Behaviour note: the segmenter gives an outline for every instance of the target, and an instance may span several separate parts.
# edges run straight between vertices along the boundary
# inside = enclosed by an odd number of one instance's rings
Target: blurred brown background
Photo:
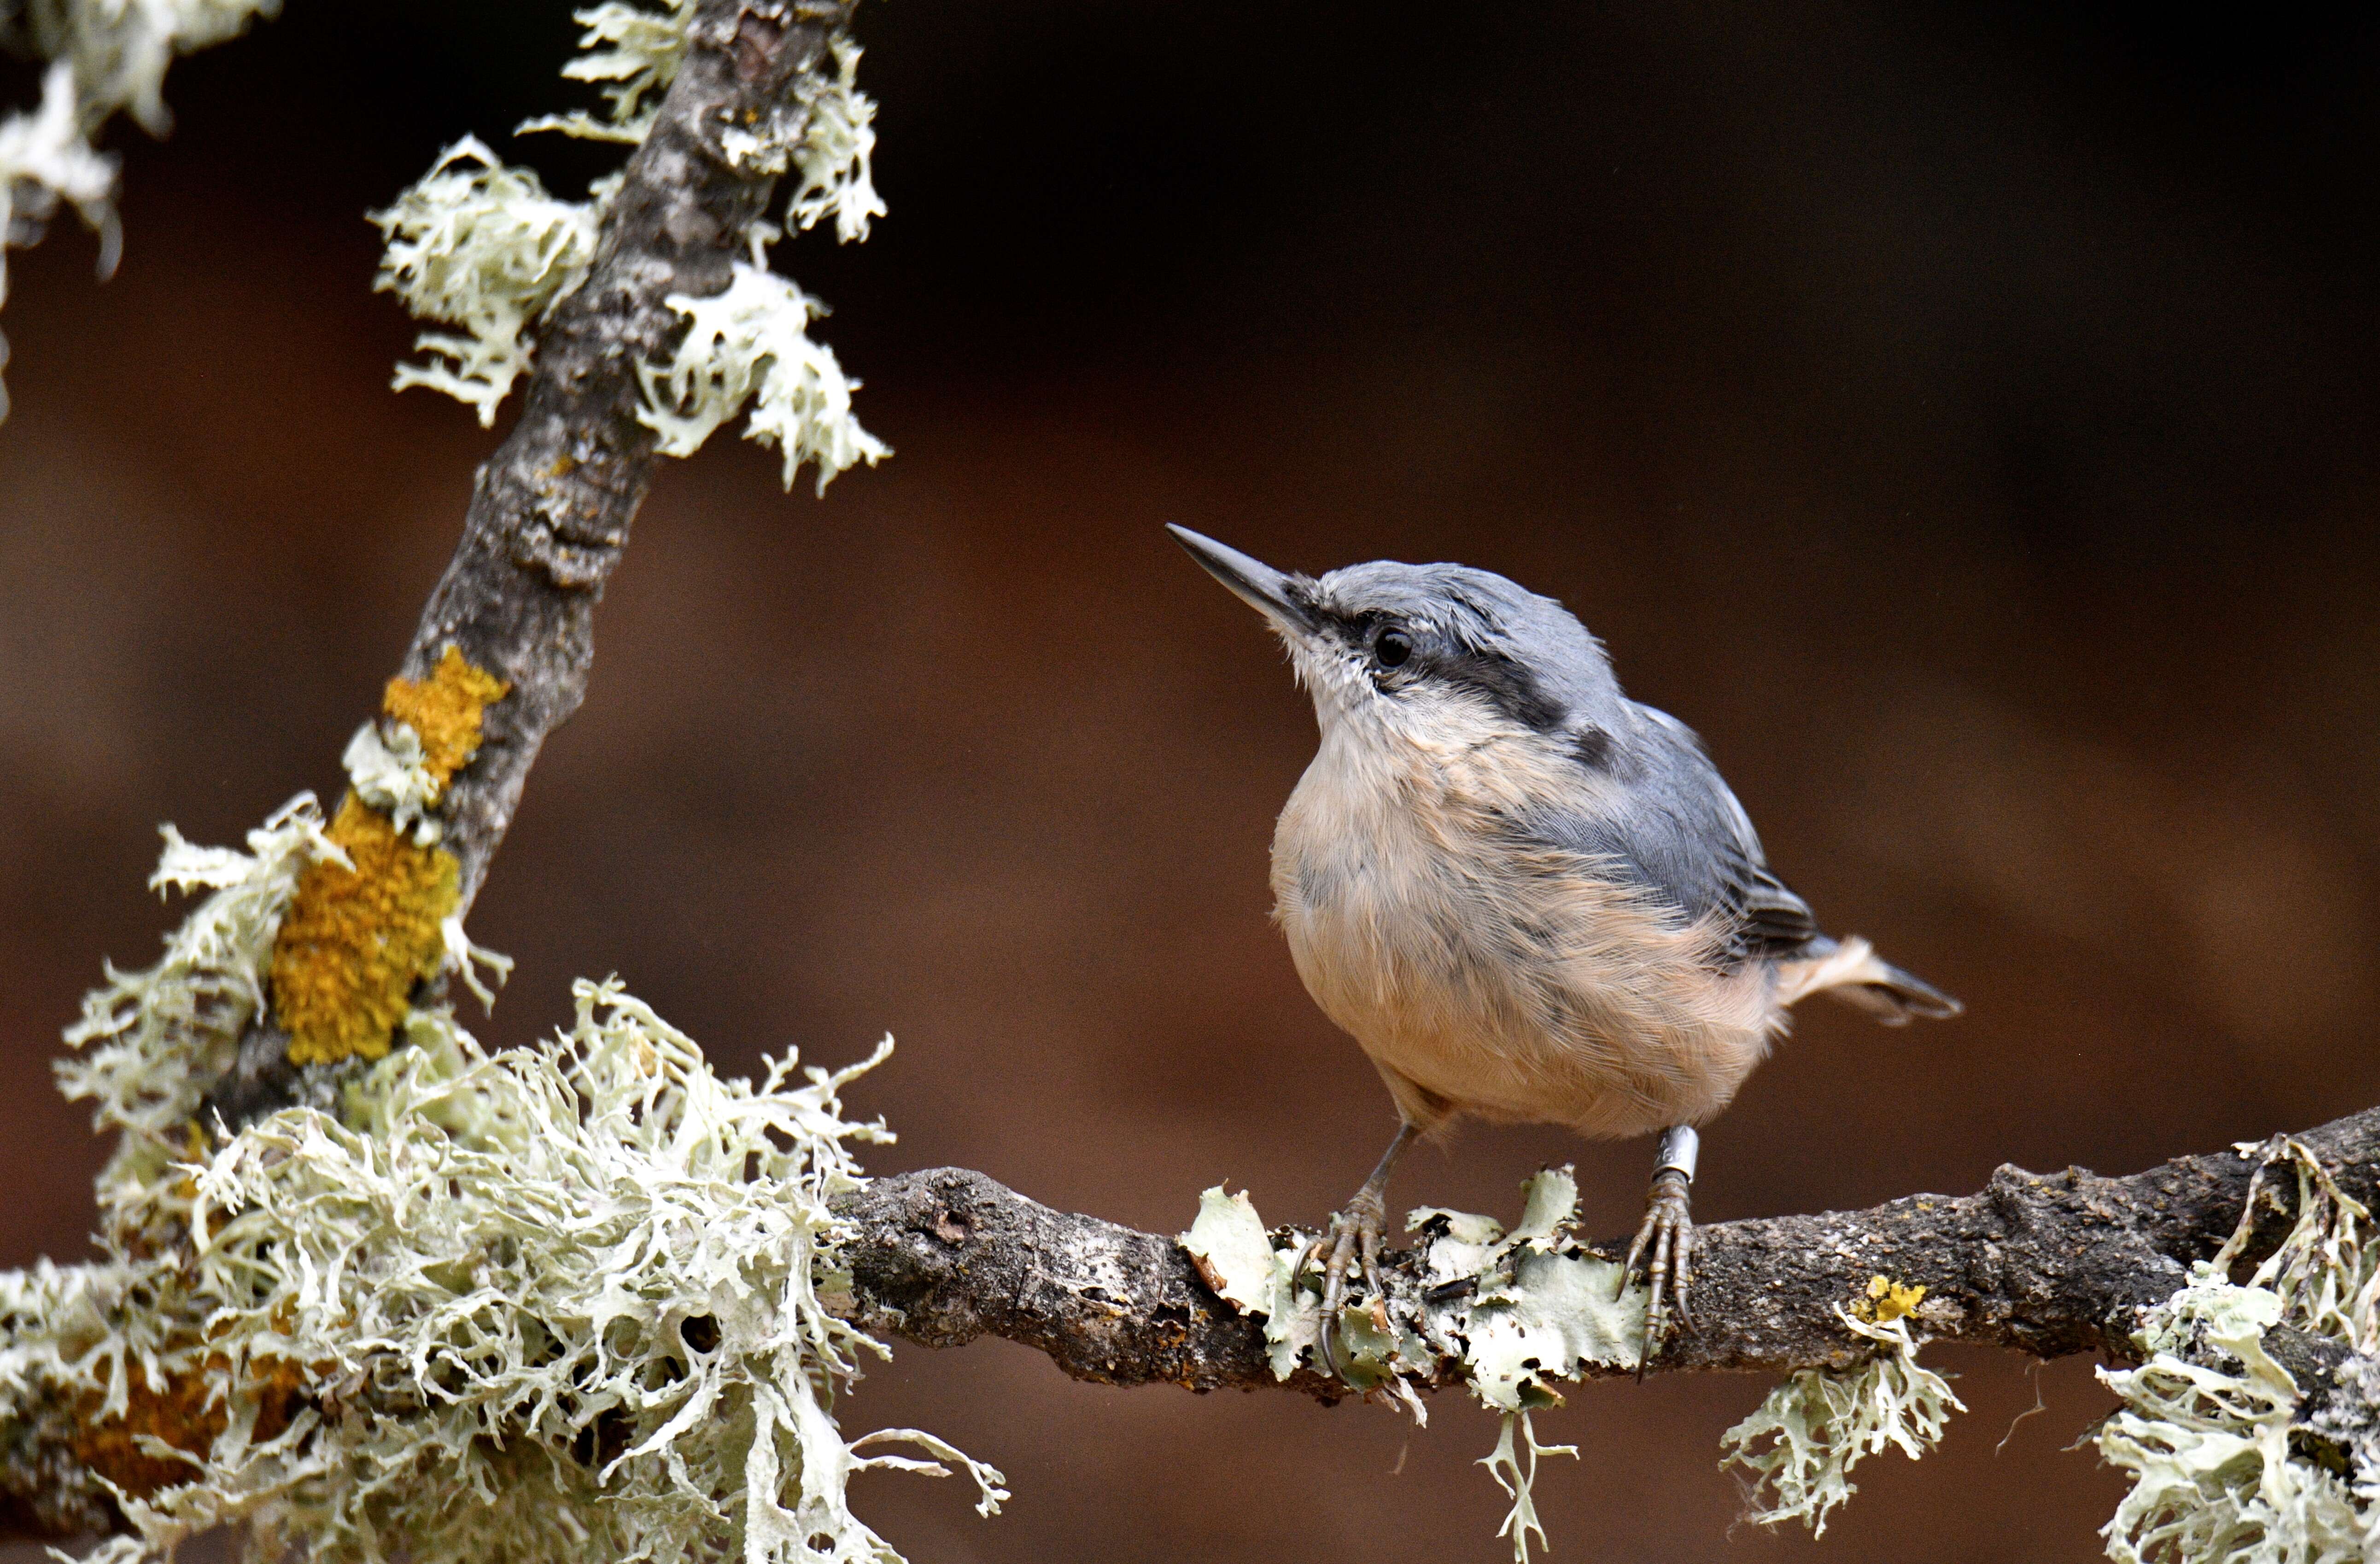
[[[1695,723],[1820,915],[1970,1001],[1961,1022],[1892,1033],[1819,1004],[1710,1134],[1697,1211],[1711,1219],[1975,1188],[1998,1162],[2123,1170],[2380,1102],[2373,930],[2380,847],[2374,172],[2380,32],[2275,11],[2199,24],[2165,8],[1512,5],[1424,10],[904,0],[862,13],[892,215],[866,247],[791,244],[780,262],[837,307],[825,329],[897,460],[785,498],[772,456],[729,439],[662,474],[605,609],[591,698],[541,764],[473,927],[521,964],[484,1036],[519,1042],[565,1016],[569,978],[616,971],[737,1069],[786,1046],[838,1062],[893,1031],[901,1051],[854,1097],[903,1133],[878,1169],[968,1163],[1057,1206],[1178,1230],[1208,1182],[1245,1184],[1269,1219],[1318,1219],[1359,1180],[1391,1123],[1386,1095],[1305,999],[1265,914],[1269,821],[1310,753],[1311,716],[1263,633],[1158,530],[1178,519],[1289,567],[1454,557],[1560,595],[1609,640],[1631,691]],[[48,1085],[48,1059],[102,957],[146,963],[172,916],[141,892],[160,819],[226,843],[301,786],[327,790],[445,556],[489,435],[444,399],[383,389],[413,328],[368,288],[377,251],[362,218],[471,129],[577,192],[597,155],[506,128],[569,102],[564,5],[292,0],[286,18],[176,69],[172,141],[127,134],[126,262],[103,288],[76,231],[12,263],[13,418],[0,430],[0,1042],[7,1097],[0,1263],[79,1253],[99,1148]],[[854,1424],[919,1423],[1008,1470],[1011,1513],[979,1523],[954,1485],[868,1478],[865,1511],[916,1560],[1501,1558],[1487,1416],[1446,1399],[1423,1431],[1378,1408],[1077,1387],[1025,1350],[990,1342],[949,1354],[903,1348],[847,1407]],[[1540,1426],[1583,1450],[1540,1485],[1558,1558],[2085,1560],[2119,1484],[2070,1444],[2107,1404],[2088,1367],[1940,1351],[1974,1410],[1924,1464],[1879,1457],[1822,1544],[1741,1526],[1715,1441],[1765,1387],[1733,1379],[1592,1387]],[[1597,1231],[1632,1221],[1647,1148],[1490,1129],[1409,1163],[1395,1199],[1509,1211],[1526,1171],[1576,1158]]]

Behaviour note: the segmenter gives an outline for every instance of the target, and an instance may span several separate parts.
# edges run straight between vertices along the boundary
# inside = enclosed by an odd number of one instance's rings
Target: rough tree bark
[[[2124,1359],[2140,1309],[2165,1300],[2234,1232],[2257,1164],[2228,1151],[2178,1158],[2144,1172],[2109,1179],[2078,1168],[2046,1176],[2003,1166],[1982,1192],[1958,1197],[1915,1194],[1863,1211],[1742,1220],[1698,1230],[1693,1300],[1700,1328],[1670,1337],[1648,1369],[1785,1374],[1801,1367],[1843,1367],[1864,1353],[1835,1315],[1878,1275],[1927,1291],[1916,1315],[1927,1337],[2019,1350],[2043,1358],[2086,1352]],[[1170,1383],[1197,1390],[1274,1386],[1260,1328],[1215,1295],[1173,1240],[1048,1209],[969,1170],[941,1169],[876,1181],[841,1207],[858,1231],[850,1253],[857,1319],[870,1329],[941,1348],[992,1334],[1038,1349],[1076,1378],[1115,1385]],[[2343,1191],[2369,1204],[2380,1191],[2380,1110],[2373,1109],[2297,1136],[2334,1171]],[[2257,1238],[2249,1265],[2276,1247],[2295,1214],[2294,1185],[2258,1182]],[[1348,1393],[1337,1381],[1302,1370],[1288,1387],[1330,1400]],[[1390,1257],[1388,1285],[1413,1284],[1412,1255]],[[2338,1354],[2287,1341],[2279,1349],[2336,1369]],[[1439,1363],[1430,1384],[1454,1383],[1454,1365]],[[1612,1256],[1625,1252],[1623,1238],[1597,1246]]]

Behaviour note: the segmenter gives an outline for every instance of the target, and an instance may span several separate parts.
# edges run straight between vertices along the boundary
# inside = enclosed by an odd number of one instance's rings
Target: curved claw
[[[1317,1257],[1322,1257],[1323,1291],[1319,1318],[1318,1342],[1325,1365],[1333,1377],[1347,1378],[1336,1354],[1337,1319],[1347,1295],[1347,1279],[1352,1270],[1376,1291],[1379,1286],[1378,1262],[1385,1218],[1384,1202],[1377,1195],[1360,1194],[1344,1208],[1331,1217],[1324,1231],[1317,1235],[1300,1254],[1292,1274],[1301,1274]]]
[[[1696,1328],[1687,1303],[1691,1285],[1694,1228],[1690,1213],[1689,1180],[1680,1170],[1663,1169],[1653,1180],[1645,1218],[1631,1244],[1621,1275],[1620,1288],[1624,1291],[1627,1279],[1650,1252],[1645,1272],[1649,1293],[1638,1375],[1658,1349],[1671,1311],[1688,1330]]]

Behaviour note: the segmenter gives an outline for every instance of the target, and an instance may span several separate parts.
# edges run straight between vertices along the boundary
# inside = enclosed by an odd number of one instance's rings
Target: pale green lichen
[[[1615,1372],[1638,1364],[1647,1296],[1642,1285],[1623,1282],[1620,1265],[1585,1249],[1569,1232],[1576,1204],[1575,1176],[1563,1168],[1544,1170],[1524,1183],[1522,1218],[1509,1232],[1490,1218],[1431,1208],[1411,1212],[1407,1226],[1427,1246],[1418,1283],[1343,1306],[1335,1321],[1321,1320],[1319,1283],[1311,1267],[1296,1269],[1305,1241],[1295,1232],[1268,1233],[1247,1195],[1210,1188],[1183,1244],[1216,1293],[1251,1315],[1262,1315],[1274,1375],[1283,1380],[1301,1368],[1321,1369],[1320,1334],[1330,1329],[1341,1376],[1354,1388],[1397,1400],[1421,1422],[1425,1409],[1407,1376],[1427,1376],[1451,1361],[1481,1400],[1504,1415],[1500,1444],[1486,1463],[1514,1501],[1501,1532],[1525,1564],[1532,1537],[1543,1541],[1531,1490],[1538,1455],[1575,1451],[1536,1443],[1527,1414],[1561,1402],[1553,1381],[1576,1378],[1591,1366]]]
[[[97,151],[89,139],[73,66],[63,59],[52,65],[44,76],[42,100],[38,108],[0,120],[0,303],[7,297],[6,249],[42,233],[60,204],[69,204],[91,230],[103,235],[112,251],[115,241],[116,160]],[[103,271],[112,267],[112,258],[103,258]]]
[[[144,1210],[176,1161],[186,1157],[203,1094],[232,1065],[242,1032],[264,1005],[273,941],[302,876],[316,866],[346,862],[325,830],[320,806],[311,794],[300,794],[248,837],[247,851],[192,846],[170,824],[161,829],[166,843],[150,888],[211,892],[167,938],[164,958],[151,968],[128,974],[108,964],[105,985],[89,995],[66,1040],[81,1053],[56,1065],[62,1089],[68,1097],[95,1102],[95,1128],[121,1133],[100,1185],[103,1207],[114,1216]]]
[[[1401,1375],[1439,1356],[1460,1360],[1474,1388],[1487,1404],[1507,1412],[1560,1404],[1550,1380],[1573,1378],[1589,1364],[1610,1370],[1633,1369],[1638,1363],[1647,1294],[1634,1282],[1622,1289],[1619,1264],[1586,1251],[1567,1235],[1576,1199],[1575,1176],[1565,1168],[1544,1170],[1524,1183],[1523,1218],[1509,1234],[1490,1218],[1427,1207],[1413,1211],[1407,1226],[1425,1241],[1423,1296],[1346,1305],[1334,1324],[1340,1364],[1358,1388],[1402,1388]],[[1228,1194],[1219,1186],[1203,1194],[1198,1217],[1181,1241],[1215,1291],[1246,1313],[1264,1315],[1273,1371],[1278,1378],[1319,1363],[1319,1285],[1312,1267],[1292,1274],[1304,1244],[1294,1234],[1268,1235],[1246,1194]]]
[[[774,106],[757,124],[726,126],[720,131],[722,147],[733,165],[759,175],[799,174],[800,182],[788,200],[787,220],[804,231],[832,214],[839,241],[865,240],[870,220],[887,211],[872,182],[875,103],[856,87],[856,73],[863,51],[845,36],[829,40],[832,73],[806,77],[788,102]],[[565,79],[601,83],[608,112],[600,118],[582,110],[539,116],[519,125],[516,134],[552,131],[582,139],[638,144],[650,131],[661,98],[678,72],[686,50],[693,0],[660,0],[659,8],[609,0],[573,15],[582,28],[579,56],[563,68]]]
[[[800,178],[787,203],[787,220],[805,232],[832,214],[839,243],[866,240],[871,220],[887,210],[872,181],[875,103],[856,86],[856,74],[863,51],[848,38],[839,36],[829,42],[834,75],[809,78],[791,103],[781,106],[757,127],[727,127],[721,137],[731,162],[750,171],[771,174],[796,172]]]
[[[789,280],[765,267],[760,241],[756,238],[753,262],[735,264],[729,287],[708,297],[672,294],[665,301],[688,322],[681,343],[668,366],[640,366],[645,403],[638,418],[660,433],[659,448],[667,455],[688,455],[750,400],[745,437],[779,448],[788,490],[804,462],[814,466],[820,494],[834,476],[861,461],[874,464],[891,453],[852,416],[852,394],[859,383],[846,377],[831,349],[808,335],[808,323],[821,309]]]
[[[1501,1420],[1498,1446],[1477,1463],[1487,1467],[1512,1502],[1498,1536],[1511,1538],[1516,1564],[1528,1564],[1531,1536],[1541,1546],[1548,1541],[1534,1505],[1534,1486],[1539,1457],[1548,1455],[1578,1456],[1574,1445],[1542,1445],[1536,1440],[1529,1411],[1506,1411]]]
[[[1245,1313],[1269,1315],[1287,1312],[1294,1298],[1283,1290],[1288,1282],[1294,1253],[1274,1247],[1246,1193],[1230,1194],[1220,1184],[1202,1192],[1197,1217],[1179,1240],[1211,1289]],[[1285,1378],[1288,1368],[1276,1368],[1277,1375]]]
[[[457,327],[456,333],[424,333],[414,344],[430,362],[398,364],[393,389],[419,385],[443,393],[474,407],[483,427],[492,424],[498,406],[532,360],[527,332],[583,280],[593,255],[601,216],[598,203],[565,201],[550,197],[533,171],[505,165],[476,137],[466,136],[446,149],[426,176],[370,219],[382,231],[387,248],[373,287],[395,294],[415,317]]]
[[[169,130],[172,118],[161,93],[172,58],[235,39],[256,18],[278,16],[281,0],[29,0],[23,8],[24,24],[35,50],[45,58],[70,61],[92,126],[121,109],[154,136]]]
[[[562,68],[565,79],[603,83],[609,116],[600,120],[581,110],[524,121],[516,134],[552,131],[584,139],[639,144],[650,129],[661,97],[676,74],[687,47],[686,29],[692,16],[693,0],[661,0],[661,9],[609,0],[572,15],[584,30],[577,44],[582,54]]]
[[[1532,1536],[1543,1542],[1531,1492],[1537,1455],[1570,1449],[1537,1445],[1527,1414],[1562,1400],[1554,1385],[1593,1370],[1625,1371],[1640,1364],[1647,1294],[1610,1261],[1569,1236],[1576,1202],[1575,1179],[1569,1169],[1548,1169],[1526,1182],[1521,1218],[1510,1232],[1488,1217],[1420,1207],[1407,1220],[1425,1246],[1415,1283],[1343,1308],[1337,1321],[1321,1321],[1313,1271],[1294,1272],[1305,1244],[1297,1234],[1268,1235],[1247,1195],[1209,1189],[1184,1244],[1219,1296],[1263,1320],[1277,1378],[1319,1364],[1320,1332],[1332,1329],[1342,1375],[1357,1389],[1387,1392],[1421,1412],[1407,1375],[1427,1376],[1450,1362],[1482,1401],[1505,1415],[1498,1449],[1486,1461],[1514,1500],[1502,1532],[1524,1564]],[[1924,1291],[1884,1281],[1861,1301],[1868,1316],[1837,1309],[1847,1333],[1872,1345],[1869,1358],[1853,1370],[1798,1373],[1726,1436],[1725,1449],[1757,1476],[1752,1518],[1767,1523],[1803,1518],[1822,1534],[1828,1511],[1854,1491],[1847,1473],[1862,1457],[1893,1447],[1914,1458],[1937,1441],[1950,1410],[1964,1410],[1943,1378],[1917,1364],[1910,1316]]]
[[[504,166],[481,143],[467,137],[377,221],[389,241],[378,287],[397,292],[416,316],[458,325],[461,334],[427,333],[417,343],[434,361],[398,367],[395,386],[430,385],[475,406],[484,426],[532,359],[532,328],[584,279],[615,175],[579,203],[553,200],[530,171]],[[670,361],[639,365],[642,420],[659,433],[661,453],[686,456],[749,404],[745,436],[779,449],[788,490],[804,464],[815,467],[820,492],[842,470],[891,454],[852,414],[854,382],[808,328],[824,308],[767,266],[766,251],[780,231],[763,221],[746,233],[751,261],[735,265],[727,289],[706,298],[674,294],[666,300],[687,322]],[[839,240],[861,240],[886,208],[872,181],[875,105],[855,81],[861,51],[844,36],[829,39],[830,68],[808,73],[784,100],[749,122],[720,128],[722,149],[732,164],[755,174],[798,176],[786,206],[787,222],[805,230],[831,217]],[[691,0],[662,0],[657,8],[609,0],[574,14],[585,31],[565,77],[603,83],[608,113],[540,116],[518,128],[640,143],[686,55]]]
[[[475,943],[467,935],[461,915],[450,915],[441,920],[440,927],[444,972],[458,976],[486,1009],[492,1009],[494,993],[479,973],[483,968],[492,975],[498,988],[508,980],[515,963],[511,957]]]
[[[1228,1195],[1220,1185],[1202,1193],[1199,1213],[1181,1241],[1210,1287],[1246,1314],[1263,1316],[1271,1368],[1277,1378],[1285,1379],[1309,1358],[1318,1340],[1318,1290],[1304,1297],[1293,1271],[1298,1248],[1273,1244],[1245,1192]]]
[[[2133,1485],[2103,1533],[2110,1558],[2123,1564],[2220,1559],[2243,1564],[2342,1564],[2380,1556],[2380,1409],[2369,1404],[2370,1383],[2341,1383],[2332,1410],[2309,1423],[2302,1415],[2303,1389],[2265,1347],[2265,1334],[2279,1324],[2338,1341],[2367,1359],[2380,1346],[2380,1247],[2368,1243],[2369,1210],[2343,1193],[2302,1143],[2285,1138],[2240,1149],[2261,1159],[2258,1180],[2279,1169],[2295,1174],[2299,1217],[2289,1238],[2240,1286],[2228,1279],[2253,1229],[2258,1202],[2252,1196],[2232,1238],[2213,1259],[2194,1267],[2190,1283],[2145,1315],[2135,1340],[2145,1360],[2133,1370],[2100,1372],[2124,1405],[2102,1425],[2096,1441],[2102,1457],[2131,1476]],[[2338,1467],[2309,1458],[2300,1441],[2311,1437],[2329,1447]]]
[[[1588,1364],[1609,1370],[1633,1370],[1640,1362],[1647,1294],[1640,1285],[1623,1287],[1621,1265],[1564,1241],[1577,1201],[1574,1175],[1566,1168],[1545,1170],[1525,1183],[1523,1214],[1513,1231],[1505,1234],[1491,1221],[1428,1209],[1413,1212],[1408,1224],[1427,1238],[1426,1279],[1432,1290],[1466,1278],[1474,1283],[1469,1296],[1423,1310],[1423,1336],[1441,1351],[1459,1352],[1466,1363],[1474,1388],[1486,1403],[1509,1412],[1560,1404],[1551,1381],[1575,1378]]]
[[[1722,1436],[1723,1465],[1741,1465],[1754,1475],[1747,1501],[1747,1518],[1767,1526],[1800,1519],[1823,1536],[1828,1513],[1857,1490],[1848,1474],[1862,1459],[1894,1447],[1914,1461],[1938,1442],[1950,1412],[1966,1410],[1943,1377],[1917,1363],[1918,1341],[1906,1316],[1872,1324],[1838,1304],[1836,1314],[1849,1333],[1881,1348],[1852,1369],[1802,1369],[1770,1392],[1759,1408]]]
[[[891,1137],[843,1115],[841,1090],[891,1049],[836,1073],[774,1061],[758,1084],[715,1076],[698,1047],[615,985],[578,985],[576,1024],[540,1047],[489,1056],[443,1010],[407,1014],[402,1050],[345,1077],[336,1112],[292,1107],[207,1145],[192,1120],[261,1003],[276,927],[308,868],[337,856],[311,797],[300,797],[237,851],[194,848],[170,830],[155,883],[211,889],[152,971],[111,976],[74,1034],[88,1051],[61,1073],[125,1138],[102,1180],[103,1263],[0,1274],[0,1421],[71,1412],[78,1452],[133,1529],[95,1555],[106,1564],[157,1558],[197,1531],[236,1523],[255,1554],[432,1564],[617,1558],[892,1564],[899,1556],[848,1509],[848,1479],[870,1468],[969,1473],[990,1514],[1005,1496],[999,1473],[913,1429],[843,1437],[834,1405],[878,1344],[832,1315],[820,1294],[836,1275],[834,1198],[862,1182],[853,1145]]]
[[[423,849],[434,845],[442,833],[441,824],[431,812],[443,790],[443,782],[425,768],[422,740],[408,723],[390,721],[385,734],[378,719],[359,725],[343,754],[342,762],[355,793],[366,804],[388,817],[394,828]]]

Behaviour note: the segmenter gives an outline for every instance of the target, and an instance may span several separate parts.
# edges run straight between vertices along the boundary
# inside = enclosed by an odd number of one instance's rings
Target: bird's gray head
[[[1299,679],[1311,690],[1326,737],[1342,725],[1442,738],[1451,724],[1518,729],[1549,736],[1609,734],[1622,699],[1601,644],[1560,603],[1488,571],[1451,564],[1413,564],[1381,561],[1347,566],[1317,578],[1281,572],[1189,529],[1171,525],[1168,529],[1224,586],[1264,615],[1288,646]]]

